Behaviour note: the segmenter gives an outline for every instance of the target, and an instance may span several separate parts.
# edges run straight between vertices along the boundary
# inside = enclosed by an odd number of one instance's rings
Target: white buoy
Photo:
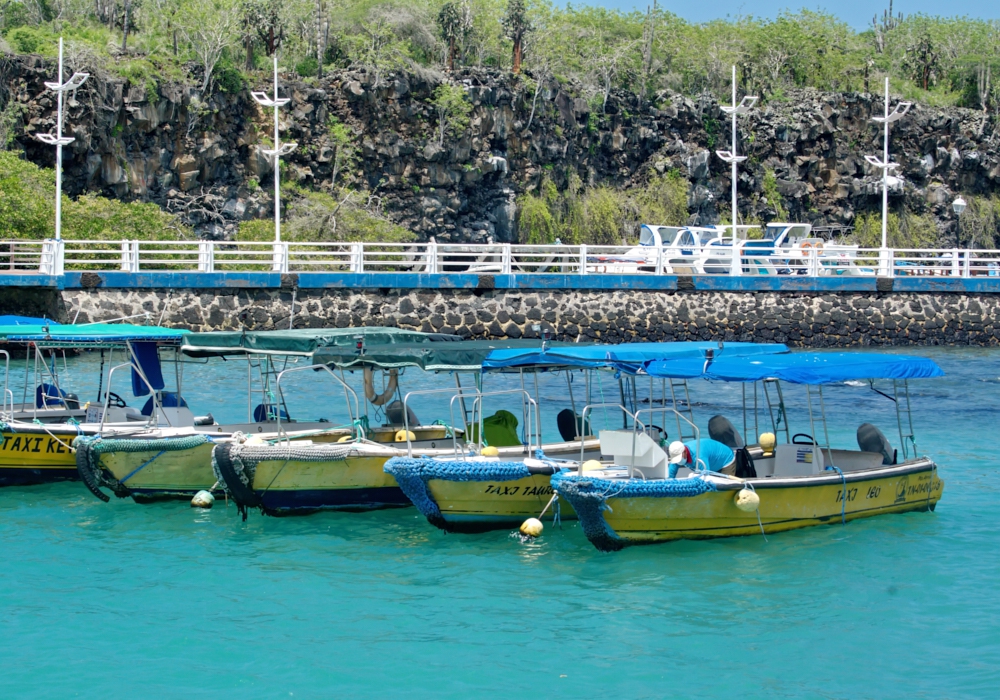
[[[586,461],[582,465],[582,470],[586,472],[587,471],[602,470],[604,465],[598,460],[591,459]]]
[[[212,508],[216,498],[208,491],[204,490],[199,490],[191,500],[191,507],[205,508],[208,509]]]
[[[737,508],[745,512],[754,512],[759,508],[760,498],[758,494],[752,490],[744,488],[737,493],[734,500]]]
[[[544,527],[541,521],[536,518],[528,518],[519,528],[521,534],[530,537],[537,537],[541,535]]]

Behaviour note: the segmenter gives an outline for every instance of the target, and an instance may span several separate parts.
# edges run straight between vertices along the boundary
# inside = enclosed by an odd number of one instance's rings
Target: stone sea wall
[[[147,314],[153,323],[202,331],[244,328],[258,330],[313,327],[389,326],[481,338],[539,337],[536,326],[553,331],[557,339],[608,342],[691,340],[768,341],[815,348],[865,345],[1000,344],[1000,295],[965,293],[871,293],[655,291],[618,290],[582,291],[325,289],[235,290],[153,290],[103,289],[99,290],[46,290],[52,311],[63,320],[83,323]]]

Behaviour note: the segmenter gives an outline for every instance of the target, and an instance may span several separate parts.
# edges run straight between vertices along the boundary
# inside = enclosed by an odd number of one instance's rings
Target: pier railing
[[[72,240],[21,241],[0,241],[0,271],[57,275],[72,271],[181,272],[230,272],[241,271],[289,272],[393,273],[566,274],[702,275],[761,276],[778,275],[820,277],[883,276],[1000,277],[1000,250],[938,249],[870,249],[839,245],[774,248],[761,241],[740,241],[738,245],[667,248],[635,246],[403,243],[341,243],[189,241],[94,241]]]

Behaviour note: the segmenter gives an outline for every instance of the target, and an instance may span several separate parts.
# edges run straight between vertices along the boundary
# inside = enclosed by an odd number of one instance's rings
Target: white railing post
[[[56,258],[55,239],[45,239],[42,243],[39,265],[39,273],[45,275],[53,275],[56,265],[55,260]]]
[[[579,247],[580,265],[579,270],[579,274],[583,275],[587,275],[587,245],[582,243]]]
[[[432,241],[427,244],[427,274],[435,274],[438,272],[437,257],[437,246],[436,241]]]
[[[808,249],[809,261],[809,275],[815,277],[821,276],[820,275],[819,252],[817,248],[813,247]]]
[[[971,260],[970,260],[972,251],[967,249],[964,253],[962,267],[962,276],[965,278],[969,278],[971,275]]]
[[[886,254],[886,258],[887,274],[888,277],[895,277],[895,249],[884,249]]]
[[[202,240],[198,244],[198,272],[205,272],[209,273],[214,272],[214,242]]]
[[[351,263],[350,268],[353,273],[360,273],[364,272],[364,244],[360,242],[351,243]]]
[[[272,272],[287,273],[289,268],[288,253],[288,243],[273,243],[272,264]]]
[[[657,275],[661,275],[665,274],[663,256],[663,251],[662,246],[656,246],[656,259],[655,266],[656,264],[655,273]]]
[[[512,274],[512,254],[511,245],[507,243],[502,244],[501,263],[501,273],[507,275]]]
[[[127,272],[131,270],[131,264],[130,260],[131,250],[130,242],[124,239],[120,244],[121,253],[120,260],[120,270]]]
[[[739,247],[740,242],[736,237],[734,226],[734,238],[732,246],[730,276],[742,276],[742,266]]]
[[[137,240],[132,240],[132,267],[130,271],[136,273],[140,271],[140,242]]]
[[[952,250],[952,276],[960,276],[959,250],[956,248]]]

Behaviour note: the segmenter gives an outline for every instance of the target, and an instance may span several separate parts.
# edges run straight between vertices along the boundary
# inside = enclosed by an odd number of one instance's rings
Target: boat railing
[[[1000,250],[948,248],[915,248],[879,249],[807,239],[780,246],[758,239],[718,239],[679,247],[623,245],[610,246],[549,244],[537,245],[502,243],[472,244],[428,243],[185,241],[120,241],[76,240],[20,241],[0,245],[0,269],[12,271],[60,275],[67,271],[185,272],[374,273],[419,273],[517,274],[728,275],[801,275],[811,277],[863,276],[903,277],[920,276],[963,278],[1000,276]]]
[[[658,408],[639,409],[635,413],[635,419],[633,427],[633,444],[632,463],[634,463],[637,438],[638,416],[644,413],[649,413],[651,421],[654,413],[660,413],[665,416],[668,413],[673,413],[679,421],[685,422],[692,428],[695,442],[695,451],[693,463],[697,469],[699,464],[700,436],[700,430],[694,422],[680,412],[674,407],[668,408],[662,406]],[[629,478],[633,477],[634,468],[630,467]]]
[[[454,453],[457,459],[460,453],[455,426],[455,402],[479,394],[479,389],[472,387],[452,387],[440,389],[428,389],[411,391],[404,395],[402,408],[404,428],[407,446],[407,454],[409,458],[413,457],[411,434],[409,420],[409,399],[413,396],[423,396],[439,394],[452,394],[449,405],[451,429]],[[463,418],[463,426],[467,427]]]
[[[477,441],[480,447],[480,453],[485,442],[484,432],[484,417],[482,409],[482,399],[486,397],[493,397],[505,395],[520,395],[522,399],[522,415],[527,415],[526,435],[527,441],[525,447],[531,452],[531,436],[536,435],[535,449],[542,449],[542,441],[539,408],[537,403],[526,389],[511,389],[477,393],[473,402],[473,416],[479,415]],[[530,421],[534,416],[534,433]]]
[[[278,396],[283,396],[280,385],[282,379],[285,375],[308,370],[319,371],[326,371],[335,382],[344,388],[352,428],[362,439],[366,437],[363,427],[360,422],[356,421],[355,416],[360,417],[360,404],[356,393],[350,386],[334,373],[330,367],[325,364],[314,364],[282,370],[277,375],[275,381],[275,387]],[[291,439],[288,433],[283,429],[281,417],[282,411],[281,405],[276,405],[277,442],[289,442]],[[352,397],[354,402],[354,411],[351,410],[351,401]]]
[[[643,430],[646,431],[646,426],[636,419],[636,413],[631,412],[621,403],[610,403],[597,403],[585,405],[581,413],[579,430],[580,446],[580,457],[578,469],[578,473],[582,475],[583,471],[583,464],[585,459],[586,435],[581,434],[588,432],[585,427],[589,425],[587,422],[587,414],[597,408],[609,408],[621,410],[624,415],[632,419],[633,425],[633,430],[637,425],[642,425]]]
[[[111,368],[108,373],[107,389],[105,393],[105,398],[103,408],[102,408],[98,434],[103,434],[108,410],[108,397],[113,393],[111,389],[114,374],[117,370],[133,368],[136,366],[131,362],[121,364]],[[147,427],[152,428],[159,412],[160,404],[156,396],[156,390],[153,389],[143,373],[139,372],[138,375],[150,390],[154,405],[150,415],[148,419],[145,423]],[[169,418],[167,418],[168,423],[169,425]]]

